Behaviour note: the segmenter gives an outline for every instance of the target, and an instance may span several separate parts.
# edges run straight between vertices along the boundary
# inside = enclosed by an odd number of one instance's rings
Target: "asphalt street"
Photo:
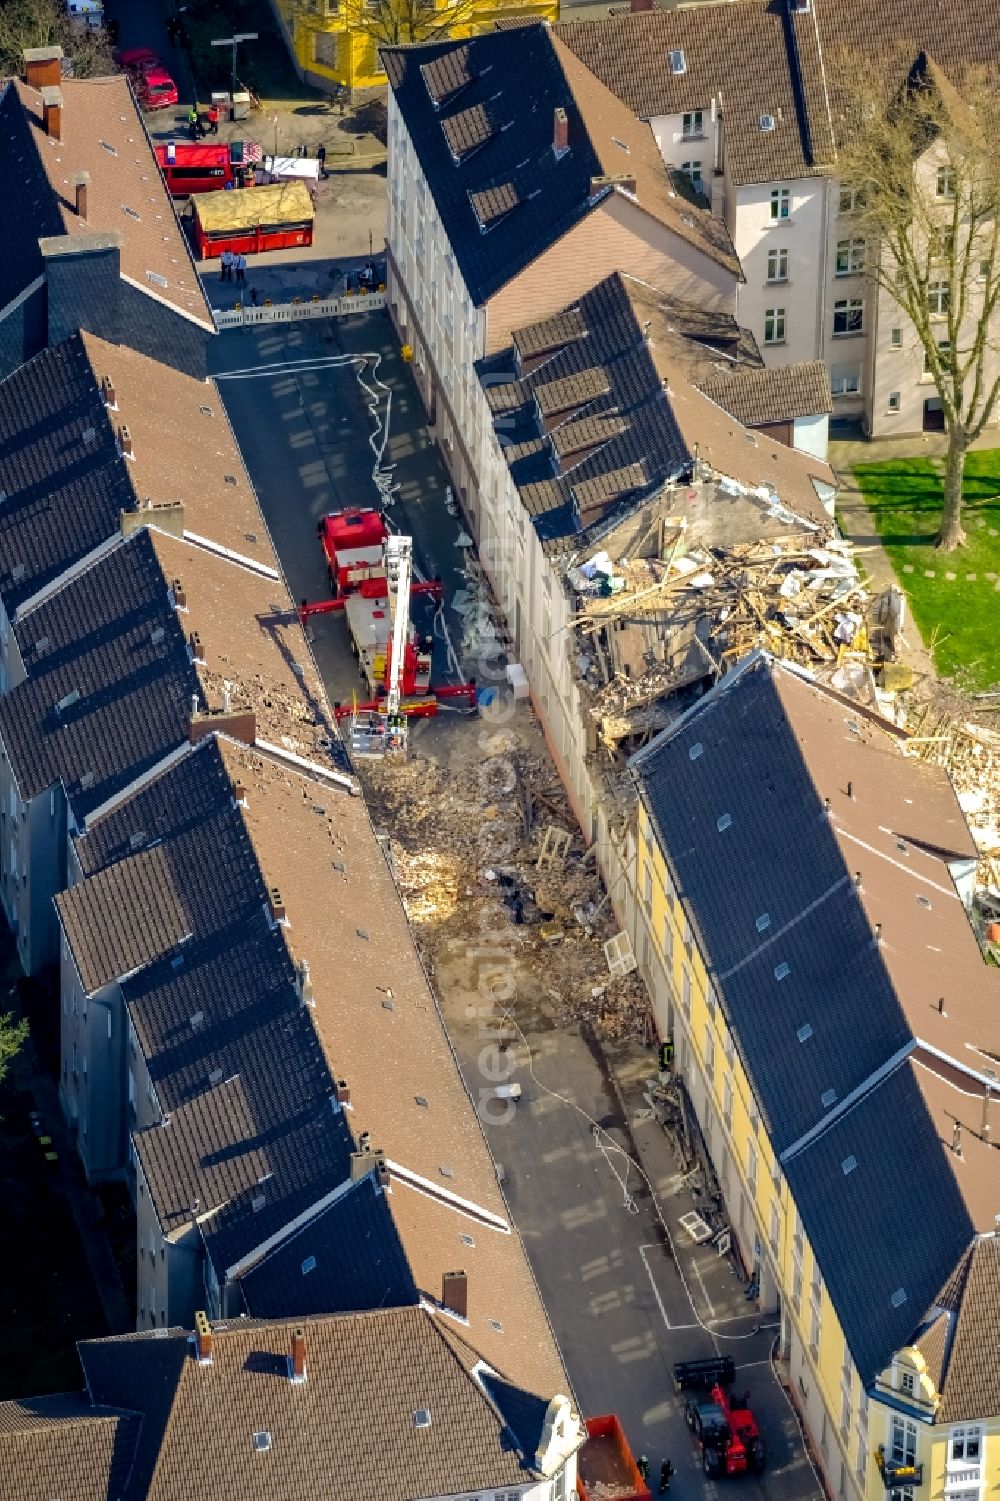
[[[664,1135],[657,1127],[651,1146],[664,1157],[648,1169],[664,1221],[649,1189],[627,1157],[641,1128],[613,1084],[600,1050],[578,1031],[556,1031],[530,1011],[520,1016],[531,1057],[520,1049],[514,1077],[523,1094],[512,1119],[487,1129],[511,1209],[522,1235],[584,1413],[618,1412],[636,1453],[647,1453],[655,1473],[666,1456],[677,1467],[673,1490],[682,1497],[714,1497],[717,1489],[793,1501],[814,1501],[817,1491],[787,1400],[771,1369],[772,1330],[759,1331],[731,1269],[710,1247],[678,1249],[683,1279],[670,1251],[684,1207]],[[416,562],[426,576],[442,575],[449,597],[462,584],[459,521],[445,510],[447,478],[426,431],[421,403],[386,314],[370,313],[342,322],[267,326],[224,333],[214,341],[215,374],[295,598],[328,598],[325,567],[315,533],[322,514],[346,505],[378,505],[381,494],[371,472],[384,440],[382,485],[392,485],[391,522],[414,536]],[[736,1357],[738,1389],[749,1389],[768,1443],[769,1463],[765,1477],[706,1482],[670,1381],[672,1363],[716,1349]],[[438,971],[448,1027],[474,1098],[481,1041],[463,976]],[[342,619],[325,615],[310,624],[317,661],[332,698],[345,699],[358,682]],[[417,725],[413,743],[431,753],[451,735],[473,740],[480,726],[443,717]],[[436,674],[447,671],[446,652],[438,648]],[[594,1137],[594,1121],[604,1126],[603,1148]],[[451,616],[448,626],[457,642],[459,621]]]

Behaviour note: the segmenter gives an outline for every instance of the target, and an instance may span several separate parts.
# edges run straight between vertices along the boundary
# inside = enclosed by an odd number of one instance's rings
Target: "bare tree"
[[[443,39],[468,30],[479,9],[479,0],[446,0],[443,5],[437,0],[340,0],[335,16],[345,32],[369,38],[376,47],[406,45]],[[300,15],[308,25],[312,18],[300,0]]]
[[[0,0],[0,77],[15,76],[22,71],[24,49],[61,45],[74,77],[106,76],[116,71],[107,34],[103,28],[95,28],[72,22],[60,0]]]
[[[857,57],[841,60],[837,72],[845,107],[845,126],[836,169],[843,188],[852,189],[859,203],[859,222],[867,242],[866,273],[870,281],[898,305],[916,332],[923,354],[924,369],[940,400],[948,446],[944,478],[944,502],[936,545],[947,552],[963,545],[962,492],[966,454],[995,414],[1000,388],[1000,352],[996,319],[1000,286],[1000,92],[994,79],[972,69],[950,80],[932,60],[923,55],[907,71],[891,61]]]

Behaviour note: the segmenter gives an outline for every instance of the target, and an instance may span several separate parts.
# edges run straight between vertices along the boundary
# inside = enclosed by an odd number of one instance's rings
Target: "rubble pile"
[[[751,651],[760,647],[812,670],[835,670],[847,655],[868,656],[867,602],[848,543],[834,537],[814,546],[810,538],[737,544],[724,549],[686,548],[681,529],[662,543],[659,557],[613,561],[606,551],[567,571],[579,607],[574,619],[578,676],[589,692],[589,709],[605,749],[614,755],[623,739],[642,742],[663,728],[680,711],[667,700],[687,686],[720,676]]]
[[[976,721],[956,708],[942,709],[930,700],[909,716],[907,726],[910,736],[908,746],[922,759],[946,767],[979,852],[976,884],[1000,897],[1000,732]]]
[[[590,1021],[607,1039],[617,1040],[643,1032],[649,1002],[638,972],[612,977],[602,945],[617,934],[617,925],[592,857],[588,855],[554,768],[545,751],[532,751],[519,736],[492,737],[504,751],[468,765],[448,766],[410,751],[409,759],[367,763],[361,772],[376,828],[389,833],[392,865],[423,959],[431,974],[455,945],[484,943],[509,952],[516,967],[519,994],[531,993],[539,1010],[556,1026]]]

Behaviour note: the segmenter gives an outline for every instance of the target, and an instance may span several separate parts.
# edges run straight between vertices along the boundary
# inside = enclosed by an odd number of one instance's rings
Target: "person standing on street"
[[[674,1473],[674,1467],[669,1459],[665,1459],[661,1465],[659,1487],[659,1494],[664,1494],[668,1492],[671,1479]]]
[[[318,148],[316,154],[321,176],[324,180],[328,177],[325,165],[326,157],[326,150],[325,146],[321,144]]]
[[[640,1454],[637,1460],[637,1467],[641,1477],[644,1482],[648,1480],[649,1472],[649,1462],[645,1454]]]
[[[236,274],[236,284],[241,287],[245,284],[247,264],[246,257],[243,253],[237,253],[234,258],[234,262]]]
[[[223,250],[220,257],[221,267],[221,280],[224,282],[231,280],[232,274],[233,253],[228,248]]]
[[[218,128],[220,116],[218,105],[213,101],[210,106],[207,112],[208,130],[208,134],[214,135],[218,135]]]
[[[199,117],[196,103],[193,103],[187,115],[187,121],[192,141],[198,140],[199,126]]]

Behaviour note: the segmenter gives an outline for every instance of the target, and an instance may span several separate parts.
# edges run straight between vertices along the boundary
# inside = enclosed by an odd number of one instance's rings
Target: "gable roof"
[[[44,271],[39,239],[62,235],[115,234],[121,241],[121,271],[143,294],[156,297],[213,333],[212,314],[126,77],[118,75],[102,79],[62,79],[61,141],[50,140],[43,131],[41,94],[17,79],[5,83],[0,101],[0,171],[4,180],[7,209],[4,259],[0,265],[0,309],[4,308]],[[80,170],[90,173],[86,221],[75,213],[73,179]]]
[[[932,1327],[936,1337],[928,1353],[927,1340],[919,1347],[939,1367],[931,1372],[941,1399],[935,1421],[946,1424],[1000,1416],[1000,1364],[996,1355],[1000,1346],[1000,1239],[995,1232],[977,1237],[936,1300],[941,1312]],[[946,1327],[943,1338],[938,1337],[943,1323]]]
[[[189,1491],[193,1465],[209,1478],[212,1501],[242,1501],[250,1494],[262,1501],[285,1501],[288,1496],[348,1501],[369,1493],[388,1501],[520,1487],[535,1477],[528,1442],[512,1427],[513,1401],[501,1412],[470,1368],[459,1358],[443,1320],[417,1307],[266,1324],[248,1320],[214,1326],[211,1363],[199,1364],[188,1336],[176,1330],[154,1337],[133,1334],[79,1345],[90,1392],[102,1402],[127,1391],[144,1414],[143,1432],[128,1501],[169,1501]],[[288,1379],[291,1336],[297,1328],[304,1334],[306,1380],[297,1384]],[[534,1408],[525,1405],[522,1414],[534,1421]],[[258,1450],[254,1434],[267,1435]]]
[[[137,1413],[108,1406],[92,1405],[83,1393],[0,1402],[0,1495],[25,1501],[114,1501],[124,1495],[133,1460],[142,1420]]]
[[[554,33],[635,113],[644,118],[708,109],[714,99],[724,104],[726,168],[737,185],[792,180],[822,174],[835,164],[834,136],[844,127],[845,107],[837,85],[840,61],[852,55],[898,59],[901,85],[913,60],[926,51],[945,74],[968,65],[996,64],[1000,57],[1000,8],[995,0],[965,0],[944,9],[934,0],[911,0],[904,8],[879,0],[860,8],[851,0],[826,0],[822,5],[793,10],[770,0],[717,0],[669,11],[628,12],[603,20],[560,23]],[[685,71],[672,72],[669,53],[675,48],[684,52]],[[760,125],[765,114],[774,123],[767,129]]]
[[[750,427],[784,423],[799,417],[830,413],[833,407],[828,369],[823,361],[809,361],[771,368],[749,368],[732,364],[721,365],[711,376],[698,382],[700,390],[721,406],[745,426]]]
[[[480,305],[590,212],[601,194],[617,190],[609,183],[592,191],[592,179],[625,176],[634,181],[628,195],[640,208],[738,277],[739,266],[722,222],[671,194],[651,132],[554,40],[549,29],[540,25],[382,52],[390,84],[470,296]],[[558,154],[553,148],[555,111],[566,112],[569,148]]]
[[[13,630],[29,675],[0,700],[0,735],[21,797],[27,800],[62,781],[80,819],[187,738],[191,699],[199,686],[150,536],[144,529],[103,556],[20,618]]]
[[[0,597],[9,616],[120,530],[120,517],[147,503],[162,504],[183,500],[185,526],[189,534],[231,551],[278,578],[277,560],[216,387],[89,334],[81,332],[34,356],[0,383]],[[123,456],[119,437],[124,428],[130,436],[130,456]]]
[[[980,1213],[973,1182],[954,1169],[928,1098],[927,1069],[942,1071],[949,1056],[972,1078],[965,1042],[994,1051],[999,977],[984,964],[948,866],[970,858],[974,846],[948,779],[901,753],[898,731],[781,664],[757,653],[632,762],[639,788],[682,895],[779,1161],[788,1179],[856,1363],[865,1381],[881,1370],[912,1332],[969,1238]],[[880,1170],[867,1145],[900,1132],[899,1159],[918,1161],[927,1208],[905,1224],[888,1214],[876,1229],[870,1215]],[[843,1226],[865,1211],[864,1234],[845,1235]],[[945,1016],[938,1014],[936,995],[947,994]],[[871,1307],[858,1295],[873,1288]]]
[[[746,491],[772,498],[755,502],[760,536],[766,534],[777,501],[784,512],[816,528],[830,524],[818,487],[833,493],[834,477],[827,464],[760,434],[751,434],[691,382],[707,374],[722,380],[717,367],[743,343],[736,321],[716,315],[708,320],[633,277],[615,272],[554,317],[514,332],[514,346],[480,362],[477,368],[513,480],[542,540],[575,537],[619,507],[690,475],[696,462]],[[769,386],[775,409],[780,409],[781,385]]]

